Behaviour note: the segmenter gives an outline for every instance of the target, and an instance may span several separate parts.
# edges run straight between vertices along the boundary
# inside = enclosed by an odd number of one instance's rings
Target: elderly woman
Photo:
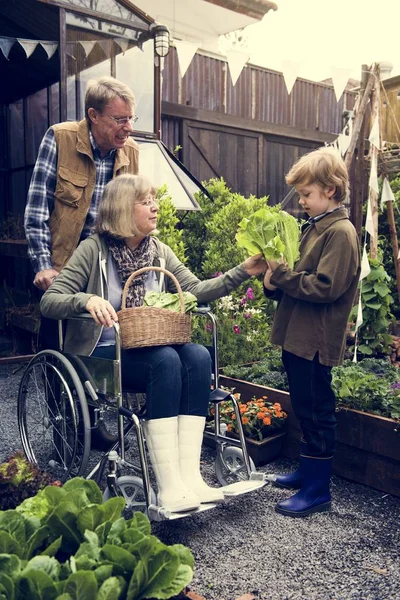
[[[225,295],[251,276],[260,274],[267,269],[262,257],[252,257],[217,278],[201,281],[182,264],[170,248],[151,235],[156,230],[159,207],[151,183],[142,176],[122,175],[107,183],[99,209],[95,234],[83,241],[42,298],[40,306],[44,316],[56,319],[66,319],[80,313],[90,312],[93,322],[71,321],[66,332],[64,350],[69,353],[109,358],[113,358],[115,341],[113,322],[118,320],[117,312],[121,307],[121,293],[128,276],[135,270],[148,266],[162,266],[176,276],[183,290],[193,293],[200,302],[208,302]],[[174,512],[196,509],[202,502],[217,502],[223,500],[223,490],[209,487],[203,480],[200,473],[200,457],[202,438],[209,399],[211,379],[211,361],[207,349],[200,345],[190,343],[179,345],[122,350],[122,369],[123,387],[146,392],[146,420],[144,425],[147,444],[158,487],[158,504]],[[170,277],[161,277],[159,272],[149,271],[135,279],[129,289],[127,306],[141,306],[146,291],[176,291]]]

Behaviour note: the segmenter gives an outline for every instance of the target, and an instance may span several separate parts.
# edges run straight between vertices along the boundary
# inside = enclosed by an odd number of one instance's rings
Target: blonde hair
[[[333,197],[337,202],[344,202],[348,200],[349,192],[349,178],[347,169],[343,160],[340,154],[336,149],[328,147],[322,147],[303,156],[294,164],[286,176],[285,180],[288,185],[305,185],[316,184],[323,188],[331,187],[335,187],[335,193]]]
[[[104,76],[97,79],[88,80],[85,97],[85,118],[89,120],[88,111],[91,107],[100,112],[102,112],[106,105],[110,103],[114,98],[119,97],[129,105],[134,111],[135,107],[135,96],[128,86],[115,78],[108,76]]]
[[[142,201],[150,194],[155,196],[156,189],[147,178],[139,175],[124,174],[116,177],[107,184],[104,190],[99,206],[95,229],[98,234],[111,236],[118,239],[122,239],[140,235],[140,232],[137,227],[134,220],[134,205]]]

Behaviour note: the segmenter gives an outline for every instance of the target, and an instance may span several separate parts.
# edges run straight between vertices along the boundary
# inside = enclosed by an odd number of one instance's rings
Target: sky
[[[278,7],[278,11],[269,11],[260,22],[245,28],[245,42],[251,63],[282,72],[282,60],[298,61],[299,65],[298,76],[316,81],[331,77],[331,66],[349,69],[349,77],[359,80],[361,75],[361,65],[376,62],[387,61],[393,64],[391,76],[400,75],[400,0],[274,0]]]

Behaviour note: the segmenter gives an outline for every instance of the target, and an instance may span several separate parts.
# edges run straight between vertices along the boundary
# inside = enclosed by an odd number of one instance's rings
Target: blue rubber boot
[[[277,486],[290,489],[297,489],[301,488],[302,479],[299,467],[297,470],[291,473],[287,474],[272,474],[266,475],[266,480],[272,483]]]
[[[298,517],[304,517],[317,512],[329,511],[331,507],[331,498],[329,486],[332,470],[332,458],[320,458],[304,456],[300,456],[300,471],[302,482],[302,486],[299,492],[288,499],[278,502],[274,509],[285,516]]]

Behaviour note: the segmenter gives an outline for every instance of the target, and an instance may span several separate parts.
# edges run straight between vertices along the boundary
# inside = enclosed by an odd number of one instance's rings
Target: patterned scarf
[[[107,239],[109,249],[116,264],[117,271],[123,288],[129,276],[135,271],[141,268],[153,265],[154,261],[158,256],[158,250],[155,240],[150,236],[146,236],[142,241],[137,248],[133,250],[128,247],[123,240]],[[130,284],[127,296],[126,307],[135,307],[142,306],[145,293],[145,281],[148,271],[134,279]]]

